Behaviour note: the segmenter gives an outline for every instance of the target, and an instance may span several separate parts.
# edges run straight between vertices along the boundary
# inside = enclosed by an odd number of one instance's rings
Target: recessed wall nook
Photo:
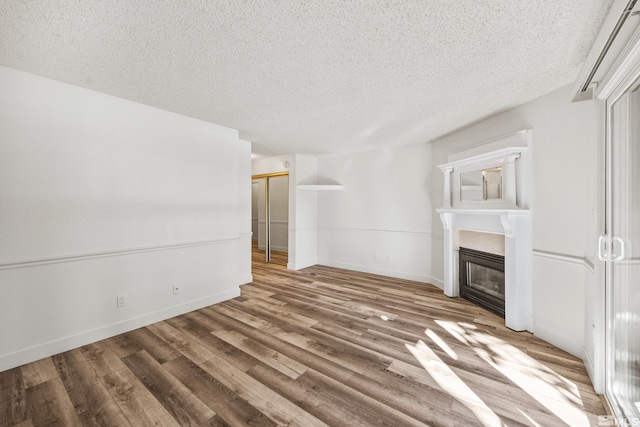
[[[444,293],[451,297],[460,297],[459,249],[463,247],[495,254],[502,251],[504,255],[504,314],[506,326],[517,331],[533,331],[532,310],[532,248],[530,202],[531,194],[531,130],[523,130],[476,145],[465,151],[449,155],[447,163],[439,166],[444,175],[443,207],[436,210],[440,215],[444,230]]]

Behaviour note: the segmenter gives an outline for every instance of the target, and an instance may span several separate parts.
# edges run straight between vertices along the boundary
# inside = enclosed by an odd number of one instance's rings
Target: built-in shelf
[[[324,184],[322,185],[297,185],[297,189],[299,190],[308,191],[340,191],[344,189],[344,185],[334,184]]]

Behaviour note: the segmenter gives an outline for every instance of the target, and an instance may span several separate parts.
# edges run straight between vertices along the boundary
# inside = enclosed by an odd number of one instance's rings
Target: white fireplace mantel
[[[443,207],[436,210],[440,215],[444,230],[444,293],[451,297],[459,297],[459,255],[458,230],[466,230],[504,235],[505,272],[505,325],[513,330],[533,332],[532,287],[532,242],[530,205],[532,185],[531,170],[531,148],[532,129],[525,129],[479,144],[460,152],[448,155],[448,163],[440,165],[444,178]],[[500,167],[502,183],[502,197],[463,198],[462,174],[480,171],[484,172],[486,168]]]
[[[457,230],[461,229],[484,232],[504,234],[505,242],[505,325],[511,329],[518,331],[528,330],[533,333],[532,308],[532,264],[531,217],[529,209],[458,209],[445,208],[437,210],[442,220],[444,231],[444,293],[449,297],[459,297],[459,277]]]

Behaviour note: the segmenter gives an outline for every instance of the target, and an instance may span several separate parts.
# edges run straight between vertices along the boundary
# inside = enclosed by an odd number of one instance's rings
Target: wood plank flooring
[[[238,426],[564,426],[598,425],[598,415],[606,413],[588,380],[582,361],[527,333],[518,333],[505,329],[503,319],[462,299],[450,299],[432,285],[319,266],[292,272],[280,263],[264,264],[261,253],[254,252],[254,283],[242,286],[241,297],[0,373],[0,426],[98,425],[111,426],[183,425]]]

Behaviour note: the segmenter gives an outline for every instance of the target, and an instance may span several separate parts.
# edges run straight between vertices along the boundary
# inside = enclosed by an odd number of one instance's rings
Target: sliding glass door
[[[627,422],[640,422],[640,88],[637,80],[618,90],[616,95],[610,97],[607,102],[608,127],[606,169],[607,187],[606,206],[606,233],[601,239],[601,255],[605,262],[606,276],[606,373],[606,395],[618,418]]]

